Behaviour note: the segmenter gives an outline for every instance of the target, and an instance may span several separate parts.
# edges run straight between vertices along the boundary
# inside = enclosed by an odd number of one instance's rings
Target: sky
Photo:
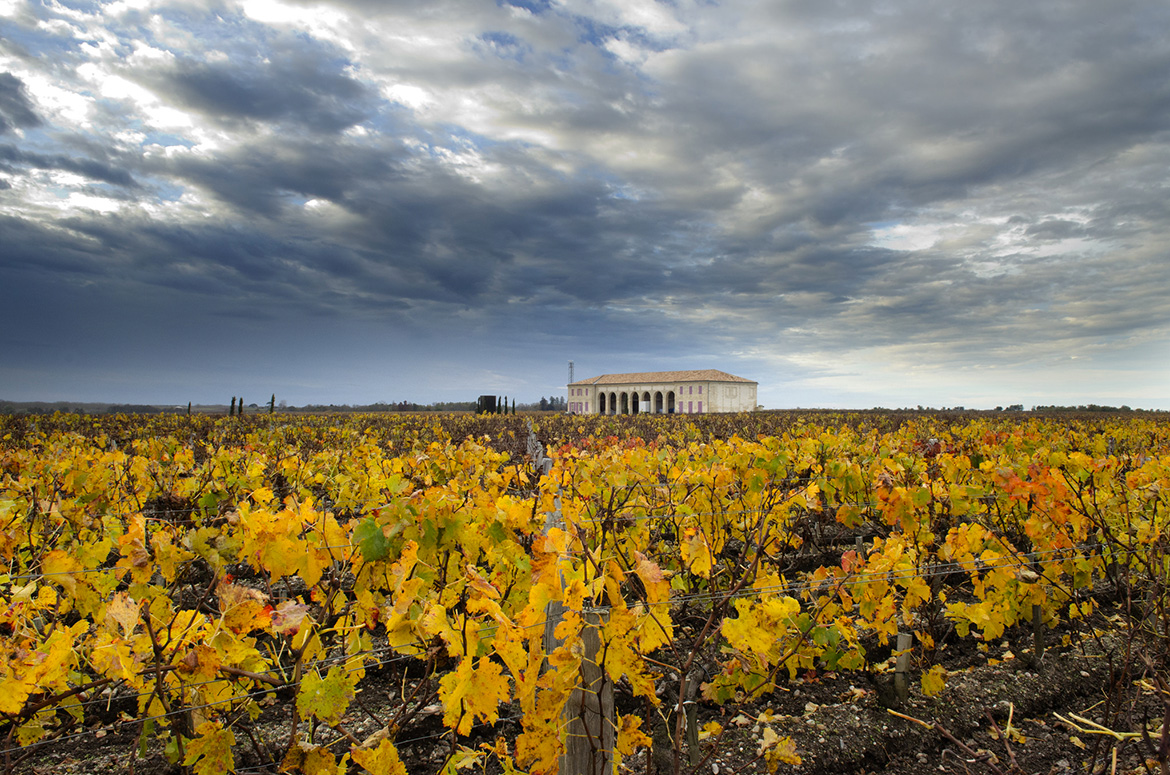
[[[1098,404],[1170,409],[1170,5],[1163,0],[531,0],[398,2],[390,0],[0,0],[0,398],[168,404],[286,401],[290,404],[454,401],[504,393],[522,402],[565,393],[570,360],[577,379],[608,373],[715,368],[756,381],[766,409]]]

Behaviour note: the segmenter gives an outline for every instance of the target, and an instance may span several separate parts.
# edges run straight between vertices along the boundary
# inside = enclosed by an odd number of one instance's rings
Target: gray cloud
[[[144,74],[143,80],[173,98],[179,104],[228,125],[238,121],[248,121],[298,125],[315,132],[335,133],[362,121],[371,113],[373,96],[368,87],[343,73],[344,60],[295,41],[279,41],[261,61],[250,63],[233,60],[210,62],[181,59],[172,67],[157,73]]]
[[[1035,365],[1060,363],[1062,384],[1084,384],[1082,402],[1166,403],[1148,353],[1170,343],[1170,213],[1164,195],[1170,158],[1170,51],[1155,31],[1170,25],[1170,9],[1150,0],[1091,5],[994,2],[945,7],[925,0],[805,2],[758,7],[750,3],[542,4],[295,2],[277,11],[225,1],[208,14],[180,3],[163,4],[153,16],[96,5],[89,15],[30,5],[9,19],[26,54],[0,48],[0,172],[0,261],[17,285],[60,281],[113,300],[109,331],[157,312],[132,300],[155,295],[189,317],[194,331],[230,320],[253,331],[288,330],[330,357],[362,358],[372,340],[397,353],[514,373],[570,358],[597,372],[713,365],[787,387],[765,403],[1016,403],[1041,390]],[[417,365],[396,379],[432,385],[448,367]],[[1109,379],[1122,353],[1150,379]],[[279,358],[301,364],[291,346]]]
[[[63,154],[43,154],[24,152],[10,145],[0,145],[0,163],[11,169],[22,166],[40,169],[69,171],[90,179],[125,187],[133,187],[137,185],[132,176],[123,169],[118,169],[108,164],[91,159],[71,157]]]
[[[15,129],[33,128],[41,125],[41,120],[34,110],[28,97],[26,89],[21,80],[9,73],[0,73],[0,135],[11,133]]]

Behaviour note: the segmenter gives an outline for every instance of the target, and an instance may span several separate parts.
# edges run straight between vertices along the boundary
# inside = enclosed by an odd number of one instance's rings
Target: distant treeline
[[[1087,405],[1070,406],[1048,405],[1039,405],[1032,408],[1034,412],[1130,412],[1136,411],[1125,404],[1119,407],[1104,405],[1089,404]]]
[[[0,415],[50,415],[56,412],[93,415],[112,414],[216,414],[236,411],[234,398],[231,405],[200,405],[188,406],[92,403],[88,402],[16,402],[0,400]],[[285,404],[271,406],[273,413],[326,413],[449,412],[475,412],[476,401],[437,402],[428,404],[401,401],[397,402],[381,402],[365,405],[312,404],[298,407]],[[539,402],[515,404],[517,411],[564,411],[567,405],[564,397],[541,398]],[[258,405],[253,403],[239,409],[245,414],[262,414],[270,411],[270,404]]]
[[[114,414],[228,414],[229,405],[197,405],[191,406],[93,403],[89,402],[17,402],[0,400],[0,415],[50,415],[56,412],[93,415]],[[394,402],[379,402],[366,405],[311,404],[303,406],[272,405],[274,413],[309,413],[475,412],[476,401],[439,402],[424,404],[406,401]],[[1142,410],[1123,405],[1118,407],[1106,405],[1088,404],[1084,405],[1035,405],[1029,411],[1036,413],[1118,413],[1145,412],[1161,414],[1165,410]],[[517,412],[564,412],[568,408],[564,396],[543,397],[537,402],[515,404]],[[961,406],[936,408],[918,406],[917,413],[945,412],[1025,412],[1024,406],[1019,403],[1004,407],[997,406],[992,410],[970,410]],[[259,405],[251,403],[242,411],[249,415],[270,412],[269,404]],[[894,410],[876,407],[871,411],[882,412],[915,412],[914,408]]]
[[[16,402],[0,401],[0,414],[16,415],[20,414],[39,415],[50,415],[57,412],[65,413],[97,415],[102,414],[177,414],[187,412],[187,407],[128,404],[116,404],[73,402]]]
[[[439,402],[428,404],[420,404],[413,402],[402,401],[398,402],[381,402],[365,405],[320,405],[314,404],[301,407],[278,407],[277,412],[294,411],[314,413],[348,413],[405,412],[457,412],[474,411],[476,405],[474,401],[454,402]]]

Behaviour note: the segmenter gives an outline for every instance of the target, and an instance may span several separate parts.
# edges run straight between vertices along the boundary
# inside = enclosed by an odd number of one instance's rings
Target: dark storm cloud
[[[312,319],[344,350],[358,325],[385,326],[390,353],[409,339],[430,342],[428,353],[481,358],[519,331],[526,351],[557,359],[573,351],[611,370],[738,364],[686,361],[735,358],[767,374],[836,380],[843,362],[866,376],[859,392],[930,362],[953,371],[1000,362],[1026,381],[1043,358],[1091,358],[1105,344],[1163,342],[1170,336],[1167,179],[1170,117],[1170,7],[1148,0],[1104,4],[891,2],[687,3],[489,4],[295,0],[266,2],[219,3],[212,14],[173,2],[144,13],[96,3],[90,15],[25,3],[10,20],[30,58],[0,46],[0,130],[1,262],[16,277],[56,278],[125,300],[140,292],[188,302],[190,313],[281,330]]]
[[[1026,233],[1031,237],[1047,240],[1057,240],[1084,236],[1089,232],[1084,224],[1060,219],[1049,219],[1033,225],[1029,226]]]
[[[287,206],[290,193],[302,200],[312,198],[343,201],[364,181],[376,180],[387,187],[403,176],[392,144],[379,148],[368,148],[343,142],[317,143],[290,140],[275,146],[265,141],[255,141],[215,155],[184,155],[148,163],[148,170],[203,188],[239,211],[274,216]]]
[[[74,173],[90,179],[125,187],[136,187],[137,184],[131,175],[124,170],[114,168],[107,164],[91,159],[75,158],[61,154],[43,154],[24,152],[11,145],[0,145],[0,163],[11,169],[20,166],[49,170],[60,170]]]
[[[25,87],[21,80],[9,73],[0,73],[0,135],[7,134],[18,128],[23,129],[36,127],[41,125],[42,121],[33,109]]]
[[[286,41],[263,62],[203,62],[182,59],[171,69],[150,76],[149,83],[174,96],[178,103],[225,123],[244,120],[298,124],[314,131],[334,133],[361,122],[369,115],[373,95],[366,86],[341,72],[346,63],[340,59],[326,56],[310,47],[295,47]]]

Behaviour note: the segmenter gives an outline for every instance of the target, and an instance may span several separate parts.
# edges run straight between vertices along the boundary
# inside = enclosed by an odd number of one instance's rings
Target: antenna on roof
[[[571,384],[574,382],[574,362],[569,360],[568,365],[568,383]]]

